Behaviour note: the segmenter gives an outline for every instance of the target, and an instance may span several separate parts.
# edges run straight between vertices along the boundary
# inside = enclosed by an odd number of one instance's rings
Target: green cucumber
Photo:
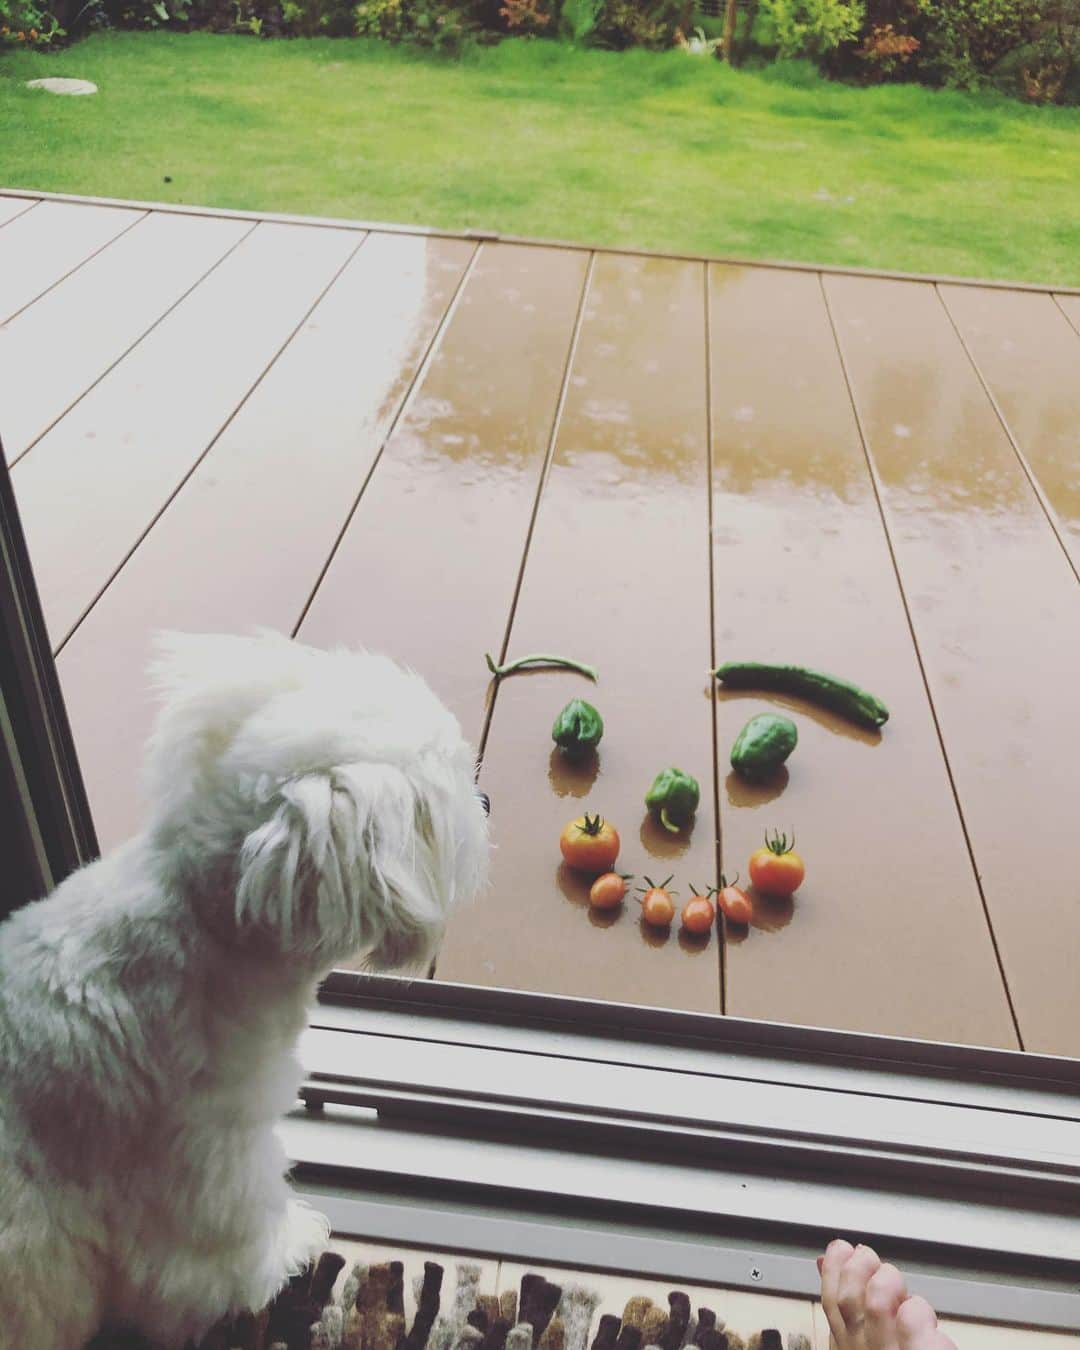
[[[773,714],[761,714],[753,718],[743,727],[732,748],[730,759],[733,769],[749,782],[758,782],[767,778],[782,765],[795,748],[798,738],[796,725],[788,718]]]
[[[863,726],[874,729],[880,728],[889,718],[888,709],[878,698],[846,680],[815,670],[796,666],[748,662],[727,662],[714,671],[715,677],[727,687],[739,689],[760,689],[780,692],[800,697],[828,708]]]

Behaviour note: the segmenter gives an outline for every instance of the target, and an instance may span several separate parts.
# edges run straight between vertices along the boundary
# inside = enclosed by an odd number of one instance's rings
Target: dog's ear
[[[298,683],[301,654],[285,635],[262,629],[252,636],[158,632],[154,636],[154,654],[147,673],[160,707],[148,744],[144,773],[149,798],[163,811],[170,811],[192,791],[243,720],[273,692],[289,682]]]
[[[243,841],[235,914],[241,928],[252,925],[275,935],[284,949],[329,961],[364,955],[374,967],[385,968],[422,963],[441,931],[445,912],[454,897],[454,843],[445,805],[422,797],[403,770],[388,764],[360,763],[291,778],[269,788],[268,817]]]

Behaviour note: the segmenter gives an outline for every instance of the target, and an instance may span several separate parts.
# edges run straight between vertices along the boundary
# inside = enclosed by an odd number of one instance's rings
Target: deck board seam
[[[442,338],[458,308],[462,296],[484,246],[477,244],[433,333],[394,414],[340,529],[334,539],[323,565],[320,569],[307,599],[292,629],[291,636],[296,638],[349,529],[387,447],[408,410],[440,347]],[[377,234],[369,234],[367,238],[378,238]]]
[[[569,392],[571,375],[579,346],[587,302],[592,283],[596,254],[590,251],[572,326],[558,394],[522,549],[521,557],[499,650],[498,664],[505,662],[522,589],[528,560],[544,493],[554,459],[564,411]],[[478,769],[482,765],[498,695],[499,679],[493,679],[491,696],[486,709],[478,749]]]
[[[10,470],[46,436],[124,360],[153,333],[164,320],[171,314],[258,228],[259,222],[252,222],[249,229],[245,230],[195,281],[150,323],[148,327],[126,347],[122,353],[112,362],[32,439],[9,463]]]
[[[28,204],[23,210],[17,212],[12,216],[0,223],[0,230],[9,225],[14,221],[24,217],[37,207],[41,205],[41,199],[31,199],[27,198]],[[6,193],[0,192],[0,198],[11,195]]]
[[[939,286],[935,284],[934,291],[1014,453],[1071,571],[1080,582],[1080,572],[1071,554],[1056,512],[1046,497],[1037,477],[1012,430],[1008,418],[993,392],[974,354],[964,336]]]
[[[167,510],[265,379],[278,360],[307,322],[370,235],[363,234],[310,304],[233,408],[151,517],[123,557],[83,610],[54,650],[56,659],[99,601],[151,532],[154,526]]]
[[[714,537],[714,458],[711,303],[711,265],[705,262],[703,269],[706,461],[707,517],[707,568],[709,595],[710,707],[712,746],[712,769],[714,841],[714,865],[717,885],[721,885],[723,862],[723,832],[720,801],[719,729],[715,682],[711,673],[717,664],[716,619],[716,579]],[[723,917],[718,908],[716,928],[717,936],[720,1013],[727,1014],[727,953],[726,930]]]
[[[1069,293],[1062,291],[1052,291],[1048,293],[1053,302],[1064,318],[1070,327],[1080,338],[1080,329],[1070,315],[1061,302],[1061,296]]]
[[[1000,976],[1009,1014],[1020,1050],[1026,1048],[997,936],[989,909],[970,833],[930,684],[921,646],[914,622],[885,506],[881,483],[872,454],[864,421],[825,284],[825,273],[819,273],[818,278],[824,304],[870,480],[921,678],[971,867]]]
[[[89,262],[150,217],[152,211],[143,209],[141,214],[116,234],[105,241],[72,267],[55,279],[41,291],[11,313],[0,319],[0,326],[6,326],[76,273]],[[21,219],[30,212],[23,212],[13,219]]]

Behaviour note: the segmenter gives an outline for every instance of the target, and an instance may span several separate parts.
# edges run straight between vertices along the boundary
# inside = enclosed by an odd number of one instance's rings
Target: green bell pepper
[[[659,815],[661,822],[667,830],[677,833],[688,824],[697,808],[700,798],[699,784],[693,777],[677,768],[672,767],[664,770],[657,775],[645,798],[647,807]]]
[[[580,754],[595,747],[600,742],[604,728],[601,716],[593,706],[583,700],[575,698],[568,703],[556,717],[552,730],[552,736],[556,744],[569,755]]]

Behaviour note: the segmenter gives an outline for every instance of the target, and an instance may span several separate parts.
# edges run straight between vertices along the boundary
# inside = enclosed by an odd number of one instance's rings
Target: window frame
[[[340,1230],[391,1243],[437,1246],[546,1264],[650,1275],[807,1297],[817,1288],[812,1257],[837,1233],[876,1244],[913,1276],[910,1282],[946,1316],[1080,1332],[1080,1227],[1074,1223],[1080,1191],[1080,1063],[1068,1059],[531,994],[337,971],[327,979],[300,1051],[306,1074],[302,1104],[285,1122],[283,1134],[299,1188],[325,1209]],[[700,1197],[683,1187],[675,1204],[665,1198],[672,1186],[700,1174]]]
[[[19,905],[49,892],[71,871],[98,856],[98,845],[12,485],[0,441],[0,641],[0,834],[9,871],[0,902],[0,919]]]

